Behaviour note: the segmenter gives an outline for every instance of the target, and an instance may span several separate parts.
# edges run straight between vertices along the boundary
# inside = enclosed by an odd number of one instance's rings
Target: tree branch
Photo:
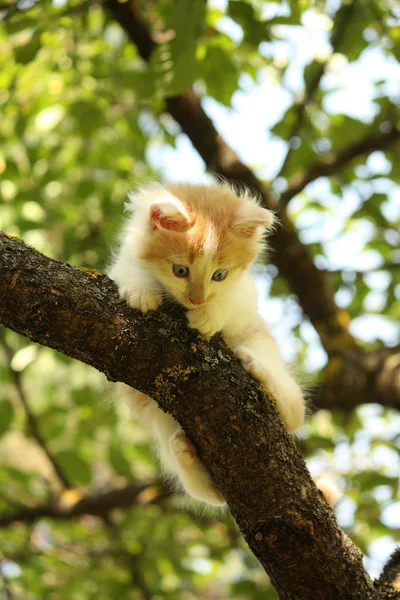
[[[369,403],[376,403],[400,410],[400,347],[394,348],[382,348],[363,354],[351,352],[338,355],[331,357],[324,371],[324,384],[313,390],[312,404],[319,409],[325,408],[331,410],[336,408],[348,412],[362,404]]]
[[[10,372],[16,388],[19,400],[24,410],[31,434],[46,456],[59,480],[61,484],[64,488],[68,488],[72,487],[61,467],[56,460],[50,451],[41,433],[40,428],[34,415],[31,410],[24,390],[20,373],[16,371],[12,368],[12,364],[13,353],[4,336],[2,336],[0,330],[0,340],[5,352],[9,365]]]
[[[285,177],[285,172],[288,164],[295,152],[294,147],[290,145],[291,140],[300,134],[306,117],[306,110],[313,100],[319,88],[321,80],[325,72],[331,56],[322,63],[314,63],[316,68],[307,85],[302,102],[295,104],[296,115],[295,120],[288,138],[289,143],[287,152],[280,169],[275,178]],[[351,22],[351,18],[356,4],[355,0],[351,0],[349,3],[343,4],[334,17],[334,23],[331,35],[331,42],[332,54],[337,51],[342,41],[346,31]]]
[[[105,275],[56,262],[27,247],[20,241],[0,235],[0,323],[36,341],[89,364],[106,374],[111,381],[121,381],[149,395],[181,423],[216,481],[248,543],[270,576],[282,599],[367,600],[375,598],[372,583],[362,566],[362,555],[338,527],[331,511],[313,482],[291,438],[286,432],[276,411],[260,385],[252,381],[218,337],[207,343],[186,327],[184,321],[161,310],[146,316],[131,310],[118,296],[115,285]]]
[[[398,600],[400,597],[400,546],[391,555],[382,572],[379,578],[375,583],[378,590],[383,591],[387,600]]]
[[[16,522],[31,524],[42,518],[53,518],[66,520],[88,514],[89,515],[105,518],[110,512],[118,508],[127,508],[137,503],[138,496],[144,491],[148,489],[148,484],[144,484],[140,485],[135,483],[120,488],[97,494],[85,496],[74,502],[66,504],[62,494],[59,502],[45,503],[30,507],[26,506],[8,514],[4,514],[0,516],[0,527],[5,527]]]
[[[328,153],[319,161],[310,166],[305,172],[294,175],[289,181],[288,189],[280,195],[280,203],[285,207],[292,198],[298,194],[310,183],[320,177],[331,176],[360,156],[367,155],[376,150],[383,150],[391,146],[400,140],[400,128],[394,123],[391,130],[386,132],[373,132],[367,135],[363,138],[344,148],[336,153]]]

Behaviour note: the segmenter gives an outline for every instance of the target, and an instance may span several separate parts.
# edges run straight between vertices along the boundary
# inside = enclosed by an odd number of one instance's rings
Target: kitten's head
[[[141,258],[146,261],[147,267],[162,284],[168,293],[186,307],[192,309],[214,300],[227,292],[262,252],[264,232],[273,225],[274,217],[272,212],[259,206],[258,202],[246,191],[237,194],[227,183],[209,186],[178,184],[164,186],[154,185],[130,197],[132,205],[137,214],[144,232]]]

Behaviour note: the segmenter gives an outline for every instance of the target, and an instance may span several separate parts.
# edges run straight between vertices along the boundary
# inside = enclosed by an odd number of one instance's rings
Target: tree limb
[[[306,118],[306,111],[308,107],[314,99],[315,95],[319,89],[321,80],[325,73],[326,69],[331,57],[331,55],[324,61],[319,63],[315,63],[316,69],[307,84],[302,101],[294,105],[296,113],[295,120],[288,136],[289,143],[286,155],[279,171],[275,178],[285,177],[285,172],[292,156],[295,156],[295,149],[290,143],[293,138],[300,135]],[[334,16],[330,42],[332,54],[337,52],[346,32],[347,28],[351,24],[351,20],[356,4],[355,0],[351,0],[349,3],[343,4]]]
[[[54,261],[27,247],[20,241],[0,234],[0,323],[36,341],[93,366],[104,373],[112,381],[121,381],[149,395],[182,424],[224,496],[247,542],[266,570],[282,599],[371,600],[377,597],[370,579],[362,567],[362,554],[337,526],[332,511],[322,498],[275,409],[260,385],[250,379],[217,335],[209,344],[186,327],[182,317],[177,318],[162,310],[146,316],[133,311],[119,298],[114,283],[100,273],[76,268]]]
[[[394,123],[392,127],[389,131],[381,132],[373,132],[368,134],[363,138],[337,152],[332,152],[325,155],[321,160],[316,162],[310,166],[302,173],[294,175],[289,181],[288,189],[280,195],[280,200],[282,206],[286,206],[291,199],[298,194],[310,183],[320,177],[331,176],[360,156],[367,155],[376,150],[383,150],[391,146],[400,140],[400,128]]]
[[[34,506],[25,506],[18,509],[17,511],[4,514],[0,516],[0,527],[5,527],[16,522],[31,524],[42,518],[69,519],[88,514],[93,516],[106,517],[112,510],[129,507],[136,503],[139,495],[148,488],[147,484],[140,485],[135,483],[119,488],[96,494],[89,495],[79,498],[75,501],[66,503],[62,494],[59,502],[45,503]]]
[[[67,477],[63,470],[51,452],[41,432],[35,416],[32,412],[22,383],[21,374],[13,369],[11,364],[13,356],[12,350],[7,343],[5,337],[0,335],[0,340],[5,352],[9,365],[10,372],[16,388],[19,400],[25,413],[30,432],[33,437],[46,456],[52,466],[55,473],[62,486],[65,488],[71,487]]]
[[[318,389],[314,389],[312,402],[318,409],[325,408],[330,410],[337,408],[346,412],[350,411],[362,404],[369,403],[378,403],[384,406],[400,410],[400,347],[393,348],[382,348],[363,354],[349,352],[331,357],[324,371],[324,383]]]
[[[375,583],[378,590],[383,591],[387,600],[398,600],[400,597],[400,546],[391,555],[382,572],[379,578]]]

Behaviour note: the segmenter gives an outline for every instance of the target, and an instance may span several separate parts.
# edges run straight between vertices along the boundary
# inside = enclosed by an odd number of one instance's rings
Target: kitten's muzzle
[[[189,298],[190,302],[194,305],[201,305],[205,303],[205,300],[203,299],[192,299],[190,296]]]

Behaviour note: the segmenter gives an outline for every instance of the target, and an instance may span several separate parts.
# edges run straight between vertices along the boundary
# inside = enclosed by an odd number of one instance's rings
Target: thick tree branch
[[[119,299],[114,283],[100,273],[77,269],[49,259],[16,240],[0,234],[0,323],[36,341],[89,364],[103,372],[112,381],[119,380],[148,394],[177,419],[191,438],[225,498],[246,540],[272,579],[281,599],[366,600],[377,598],[373,585],[362,566],[362,555],[338,527],[332,513],[314,484],[291,438],[286,432],[276,411],[259,384],[251,380],[218,337],[207,343],[186,327],[183,319],[173,317],[162,309],[148,316],[135,313]]]
[[[327,352],[355,347],[355,343],[348,330],[345,311],[338,309],[334,300],[334,292],[326,275],[317,269],[305,245],[301,242],[293,225],[284,210],[280,214],[282,226],[276,229],[270,239],[273,250],[271,258],[298,298],[302,308],[316,329]],[[275,210],[278,209],[277,199],[246,165],[241,162],[236,154],[226,143],[218,133],[212,121],[206,114],[192,89],[182,94],[166,100],[166,108],[188,136],[209,169],[227,178],[244,184],[260,194],[264,205]],[[106,0],[106,4],[115,18],[138,49],[139,53],[144,60],[148,61],[156,44],[151,37],[134,1],[121,3],[116,0]]]
[[[318,390],[314,390],[313,404],[318,408],[325,408],[330,409],[337,408],[347,412],[364,403],[377,403],[400,410],[400,347],[394,348],[382,348],[363,354],[353,352],[332,356],[324,372],[324,383]]]
[[[398,547],[390,557],[381,574],[378,580],[375,584],[377,588],[384,591],[386,600],[396,600],[400,598],[400,547]]]

